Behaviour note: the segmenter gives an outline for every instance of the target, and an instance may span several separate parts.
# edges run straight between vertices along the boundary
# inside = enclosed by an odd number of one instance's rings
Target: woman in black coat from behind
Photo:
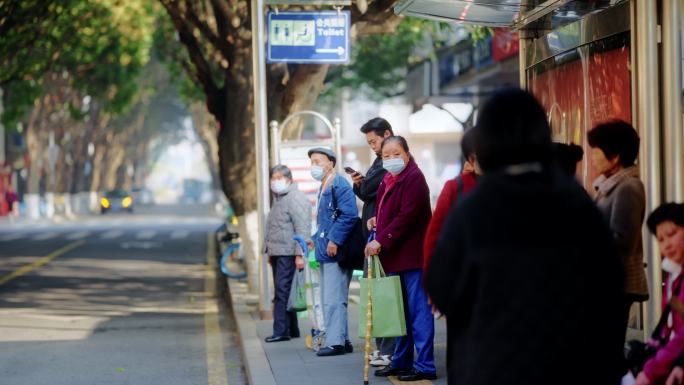
[[[552,160],[550,132],[543,109],[529,92],[516,89],[498,92],[481,108],[478,118],[476,154],[484,174],[475,189],[451,211],[437,246],[428,272],[426,285],[434,305],[448,318],[448,384],[453,385],[534,385],[585,384],[607,385],[620,383],[624,337],[621,317],[622,277],[620,262],[614,249],[608,229],[590,198],[573,178],[559,171]]]

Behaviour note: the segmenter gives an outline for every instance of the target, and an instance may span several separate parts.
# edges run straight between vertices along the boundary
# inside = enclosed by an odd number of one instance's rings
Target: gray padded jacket
[[[300,235],[307,239],[311,237],[311,225],[312,205],[304,194],[291,184],[283,194],[274,194],[274,199],[272,207],[268,215],[266,225],[263,252],[270,256],[282,256],[305,255],[296,241],[292,239],[294,235]]]

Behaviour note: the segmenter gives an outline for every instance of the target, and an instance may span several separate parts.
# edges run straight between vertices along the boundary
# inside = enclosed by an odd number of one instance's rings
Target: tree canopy
[[[0,70],[0,85],[5,91],[3,122],[12,129],[27,114],[35,99],[44,92],[45,74],[52,73],[68,78],[70,87],[101,102],[107,112],[120,113],[126,109],[138,90],[136,78],[149,59],[154,15],[153,3],[112,0],[27,0],[23,1],[9,1],[0,8]]]

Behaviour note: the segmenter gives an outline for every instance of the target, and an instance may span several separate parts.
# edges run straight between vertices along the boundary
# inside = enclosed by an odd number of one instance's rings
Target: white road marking
[[[32,238],[31,239],[35,241],[43,241],[52,239],[56,237],[57,237],[58,233],[54,232],[46,232],[48,233],[43,233],[35,236]]]
[[[84,238],[90,235],[92,233],[85,231],[80,231],[82,232],[78,232],[71,234],[70,235],[66,237],[66,239],[71,240],[79,240]]]
[[[170,236],[171,239],[183,239],[188,237],[189,233],[189,231],[185,230],[176,230],[172,232]]]
[[[137,239],[151,239],[156,236],[157,232],[153,230],[147,230],[139,233],[136,236]]]
[[[112,230],[107,232],[106,232],[101,235],[101,239],[105,240],[114,239],[115,239],[123,235],[124,233],[123,231],[117,230]]]
[[[162,244],[158,242],[125,242],[120,245],[124,249],[143,249],[148,250],[154,248],[158,248],[162,246]]]

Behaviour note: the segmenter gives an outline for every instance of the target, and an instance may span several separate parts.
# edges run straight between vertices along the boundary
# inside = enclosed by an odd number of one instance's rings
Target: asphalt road
[[[0,223],[0,385],[87,385],[102,384],[189,385],[198,384],[221,385],[245,384],[241,358],[234,334],[234,323],[222,300],[217,298],[212,256],[208,253],[209,235],[220,223],[208,207],[161,207],[139,210],[133,215],[124,214],[90,217],[76,221]]]

